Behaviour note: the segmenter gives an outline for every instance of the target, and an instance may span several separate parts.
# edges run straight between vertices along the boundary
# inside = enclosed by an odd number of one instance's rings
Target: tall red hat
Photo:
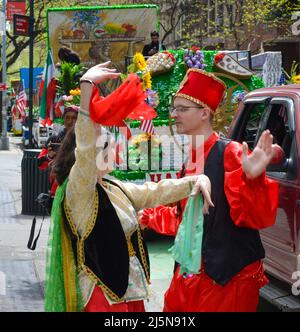
[[[220,79],[211,73],[199,69],[193,68],[187,71],[186,75],[181,84],[178,90],[174,97],[181,97],[189,100],[201,106],[209,108],[212,113],[215,113],[224,95],[226,87],[225,83]]]

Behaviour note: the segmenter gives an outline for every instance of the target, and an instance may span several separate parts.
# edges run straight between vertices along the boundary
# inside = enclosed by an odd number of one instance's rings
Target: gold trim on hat
[[[208,105],[197,99],[186,94],[178,93],[176,93],[174,98],[178,97],[182,97],[183,98],[193,102],[205,108],[208,108],[213,115],[214,113],[214,112]]]
[[[182,90],[185,84],[187,83],[188,79],[188,75],[186,72],[186,74],[181,82],[179,87],[177,91],[177,93],[181,90]]]

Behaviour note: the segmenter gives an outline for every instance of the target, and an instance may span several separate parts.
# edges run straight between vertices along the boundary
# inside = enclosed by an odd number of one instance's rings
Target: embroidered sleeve
[[[155,207],[159,205],[164,205],[176,202],[181,200],[189,195],[197,179],[197,176],[189,176],[181,179],[164,179],[157,183],[151,182],[147,182],[142,185],[138,185],[130,183],[125,183],[117,182],[123,189],[132,203],[136,211],[143,210],[141,209]]]
[[[76,141],[76,149],[75,153],[76,157],[76,161],[70,172],[68,185],[67,186],[66,195],[67,203],[69,207],[75,224],[79,229],[83,231],[86,225],[85,224],[89,218],[92,210],[93,210],[93,206],[95,191],[95,187],[97,180],[97,174],[98,172],[96,164],[96,156],[97,152],[96,147],[96,141],[99,131],[99,126],[94,124],[90,119],[88,111],[80,110],[75,127]]]

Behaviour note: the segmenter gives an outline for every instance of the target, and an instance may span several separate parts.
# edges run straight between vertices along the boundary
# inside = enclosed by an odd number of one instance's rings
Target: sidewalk
[[[10,137],[10,151],[0,151],[0,312],[14,311],[21,312],[33,312],[43,311],[43,285],[45,277],[45,261],[50,218],[46,218],[43,227],[36,250],[32,252],[26,248],[33,216],[25,216],[21,214],[22,207],[21,194],[21,161],[24,154],[20,148],[21,138],[15,137]],[[173,262],[168,250],[172,244],[170,239],[166,238],[148,241],[151,270],[151,294],[150,301],[146,303],[146,310],[150,312],[161,311],[163,306],[163,296],[170,282],[173,271]],[[41,221],[41,217],[37,217],[37,229]]]

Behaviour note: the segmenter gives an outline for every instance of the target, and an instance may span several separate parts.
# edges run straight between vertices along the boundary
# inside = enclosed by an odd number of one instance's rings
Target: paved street
[[[31,223],[33,216],[25,216],[21,214],[22,207],[21,194],[21,162],[23,153],[20,147],[21,138],[10,137],[10,151],[0,151],[0,312],[36,312],[43,311],[43,284],[45,276],[45,258],[50,218],[45,220],[41,235],[36,250],[32,251],[27,249],[27,243],[30,231]],[[149,240],[148,245],[150,254],[151,272],[151,296],[150,300],[146,305],[147,311],[161,311],[163,304],[163,295],[171,279],[173,268],[173,262],[168,251],[172,244],[169,238]],[[38,217],[37,227],[39,225],[42,217]]]

